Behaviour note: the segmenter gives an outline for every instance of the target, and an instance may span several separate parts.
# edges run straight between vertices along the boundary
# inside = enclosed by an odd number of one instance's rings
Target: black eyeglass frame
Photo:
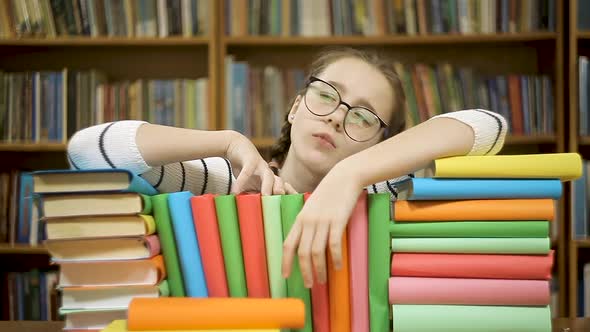
[[[343,127],[345,132],[348,137],[354,141],[359,142],[365,142],[370,140],[377,136],[382,128],[389,128],[388,124],[383,121],[374,111],[366,107],[362,106],[353,106],[343,101],[341,96],[338,90],[334,85],[319,78],[311,75],[306,85],[306,90],[304,96],[304,103],[307,109],[313,114],[317,116],[327,116],[335,112],[340,106],[340,105],[344,105],[347,109],[347,113],[345,117],[349,114],[350,110],[354,108],[360,108],[364,109],[368,111],[372,114],[379,120],[380,126],[379,130],[371,137],[365,140],[358,140],[350,136],[347,131],[345,127],[343,122]],[[318,114],[311,110],[311,109],[307,104],[307,90],[310,84],[318,81],[328,85],[335,90],[339,98],[339,102],[334,109],[330,112],[326,114]]]

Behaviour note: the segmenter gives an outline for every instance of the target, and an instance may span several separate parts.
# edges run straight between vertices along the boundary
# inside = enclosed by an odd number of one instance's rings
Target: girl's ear
[[[299,104],[301,101],[301,95],[298,95],[295,100],[289,112],[287,119],[287,121],[291,124],[293,123]]]

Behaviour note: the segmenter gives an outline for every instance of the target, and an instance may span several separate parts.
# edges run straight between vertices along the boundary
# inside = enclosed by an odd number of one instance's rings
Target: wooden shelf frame
[[[27,244],[20,244],[0,243],[0,254],[16,254],[20,255],[25,254],[31,254],[40,255],[38,254],[47,255],[48,251],[43,245],[35,246],[31,246]]]
[[[207,36],[179,37],[172,37],[158,38],[148,37],[136,38],[114,37],[68,37],[46,38],[20,38],[0,39],[0,46],[70,46],[74,47],[93,46],[152,46],[156,47],[163,46],[169,47],[178,46],[207,46],[211,43],[211,38]]]

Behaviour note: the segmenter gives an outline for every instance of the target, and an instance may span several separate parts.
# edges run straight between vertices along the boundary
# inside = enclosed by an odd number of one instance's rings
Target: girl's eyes
[[[326,92],[322,92],[320,91],[319,93],[320,97],[326,101],[335,102],[336,102],[336,100],[335,96],[331,94]]]

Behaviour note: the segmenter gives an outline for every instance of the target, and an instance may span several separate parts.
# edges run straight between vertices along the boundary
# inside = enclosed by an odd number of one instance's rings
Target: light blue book
[[[188,297],[208,297],[208,292],[202,262],[200,251],[193,220],[190,199],[194,195],[187,191],[168,194],[168,200],[169,210],[175,238],[186,294]]]
[[[398,199],[403,200],[448,200],[471,199],[522,199],[547,198],[558,199],[562,194],[562,184],[559,179],[457,179],[423,178],[415,178],[399,184],[395,184],[399,191]]]

